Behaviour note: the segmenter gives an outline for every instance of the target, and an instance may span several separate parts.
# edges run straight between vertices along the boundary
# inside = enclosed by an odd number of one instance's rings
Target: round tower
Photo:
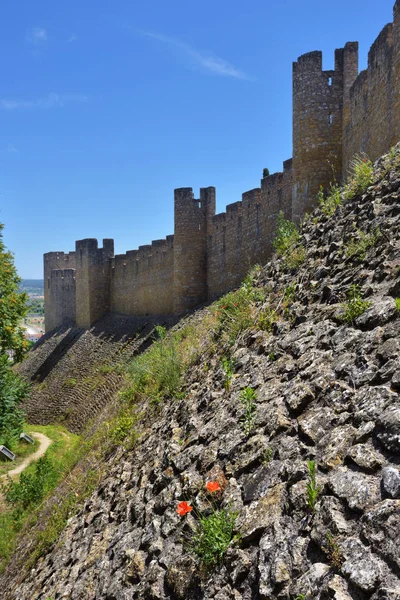
[[[331,181],[342,179],[342,123],[343,101],[343,49],[335,51],[335,71],[322,71],[322,52],[316,51],[301,56],[293,65],[293,167],[295,184],[293,190],[293,219],[298,222],[304,214],[316,206],[316,196],[321,185],[327,187]]]

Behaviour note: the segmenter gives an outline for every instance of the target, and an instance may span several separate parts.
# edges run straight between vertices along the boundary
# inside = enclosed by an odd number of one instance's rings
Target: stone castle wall
[[[377,158],[399,141],[400,137],[400,3],[397,1],[394,12],[394,22],[387,25],[382,31],[372,46],[368,56],[368,66],[366,70],[360,73],[350,91],[349,97],[350,107],[349,121],[344,131],[343,150],[343,168],[345,174],[350,162],[357,152],[364,152],[373,160]]]
[[[320,186],[327,188],[332,181],[342,181],[346,178],[351,161],[360,151],[375,159],[400,140],[400,0],[396,0],[393,21],[383,29],[369,52],[368,68],[358,75],[358,42],[350,42],[335,52],[334,70],[324,71],[322,65],[322,53],[317,51],[304,54],[293,65],[293,158],[285,162],[283,172],[263,178],[260,187],[244,193],[241,201],[228,205],[225,213],[215,214],[216,198],[215,187],[201,188],[199,199],[195,199],[191,188],[175,189],[174,208],[174,235],[122,255],[114,256],[113,240],[103,240],[103,249],[92,239],[77,241],[75,253],[68,254],[53,252],[45,255],[45,310],[46,332],[69,322],[85,329],[109,312],[130,315],[178,315],[237,286],[254,264],[264,262],[272,254],[272,242],[278,213],[283,210],[284,216],[297,222],[316,205],[316,197]]]
[[[174,248],[174,236],[169,236],[165,239],[153,241],[150,245],[142,246],[137,250],[130,251],[125,254],[115,256],[111,261],[110,306],[111,312],[120,314],[140,316],[144,315],[173,314],[173,286]]]

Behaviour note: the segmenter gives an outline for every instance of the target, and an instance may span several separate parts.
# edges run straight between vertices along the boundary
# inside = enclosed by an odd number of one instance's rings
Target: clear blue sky
[[[282,161],[291,156],[291,62],[306,51],[323,50],[325,68],[332,68],[334,49],[354,40],[360,41],[361,67],[365,67],[368,49],[384,25],[392,19],[393,0],[338,0],[332,3],[319,0],[239,0],[169,0],[95,0],[2,0],[0,9],[1,71],[0,106],[0,221],[5,224],[4,241],[13,252],[20,275],[25,278],[42,278],[42,253],[54,250],[73,250],[75,240],[87,237],[114,237],[118,254],[173,233],[173,188],[183,187],[217,186],[218,211],[223,211],[226,204],[241,199],[241,192],[258,186],[263,167],[280,171]]]

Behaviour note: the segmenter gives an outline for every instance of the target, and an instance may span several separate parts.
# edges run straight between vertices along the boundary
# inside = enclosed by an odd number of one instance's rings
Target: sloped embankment
[[[27,358],[19,367],[19,371],[22,376],[33,383],[31,396],[25,402],[24,409],[30,423],[45,424],[59,422],[75,433],[81,432],[92,418],[100,413],[115,395],[123,380],[119,368],[149,345],[154,325],[149,319],[111,315],[102,319],[87,331],[76,328],[61,328],[44,336],[29,354]]]
[[[302,228],[302,241],[306,249],[306,259],[296,273],[290,273],[281,259],[272,261],[258,275],[254,285],[260,290],[259,314],[268,313],[266,305],[275,307],[277,318],[271,333],[252,327],[240,335],[233,349],[234,373],[228,390],[217,339],[190,371],[184,385],[184,397],[161,405],[156,413],[147,412],[143,422],[145,433],[133,451],[120,447],[109,460],[107,477],[68,525],[56,545],[20,583],[10,569],[1,582],[8,591],[5,598],[24,600],[68,598],[72,600],[184,599],[247,600],[303,599],[338,600],[395,600],[400,598],[400,365],[399,354],[400,312],[395,300],[400,294],[400,170],[393,170],[363,194],[343,204],[331,218],[317,210]],[[182,517],[176,513],[177,502],[185,500],[201,510],[204,483],[218,480],[224,489],[222,503],[238,513],[236,527],[241,536],[239,544],[228,549],[221,563],[207,572],[181,541],[192,533],[196,520],[192,513]],[[241,390],[250,387],[256,392],[254,427],[244,432]],[[306,504],[307,463],[315,459],[319,494],[313,513]],[[347,322],[343,321],[345,301],[352,289],[354,303],[347,303]],[[355,317],[359,303],[365,312]]]

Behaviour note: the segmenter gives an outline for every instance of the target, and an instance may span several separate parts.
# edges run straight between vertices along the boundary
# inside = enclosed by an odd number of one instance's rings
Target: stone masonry
[[[252,265],[265,261],[271,255],[273,234],[278,213],[283,210],[285,217],[298,222],[304,214],[315,206],[317,193],[321,185],[326,188],[334,179],[340,182],[346,178],[353,158],[359,153],[366,153],[373,161],[400,140],[400,0],[395,0],[394,21],[384,28],[370,49],[367,69],[358,74],[358,42],[350,42],[335,52],[335,67],[333,71],[322,71],[322,52],[315,51],[302,55],[293,65],[293,160],[286,161],[282,172],[263,178],[260,187],[244,193],[241,201],[228,205],[225,213],[215,214],[215,187],[201,188],[199,199],[195,199],[191,188],[175,189],[175,234],[121,255],[114,255],[113,240],[103,240],[103,248],[98,248],[97,239],[87,239],[76,242],[75,253],[51,252],[44,255],[45,303],[46,333],[65,323],[87,328],[108,312],[136,316],[179,315],[230,290],[239,284]]]

